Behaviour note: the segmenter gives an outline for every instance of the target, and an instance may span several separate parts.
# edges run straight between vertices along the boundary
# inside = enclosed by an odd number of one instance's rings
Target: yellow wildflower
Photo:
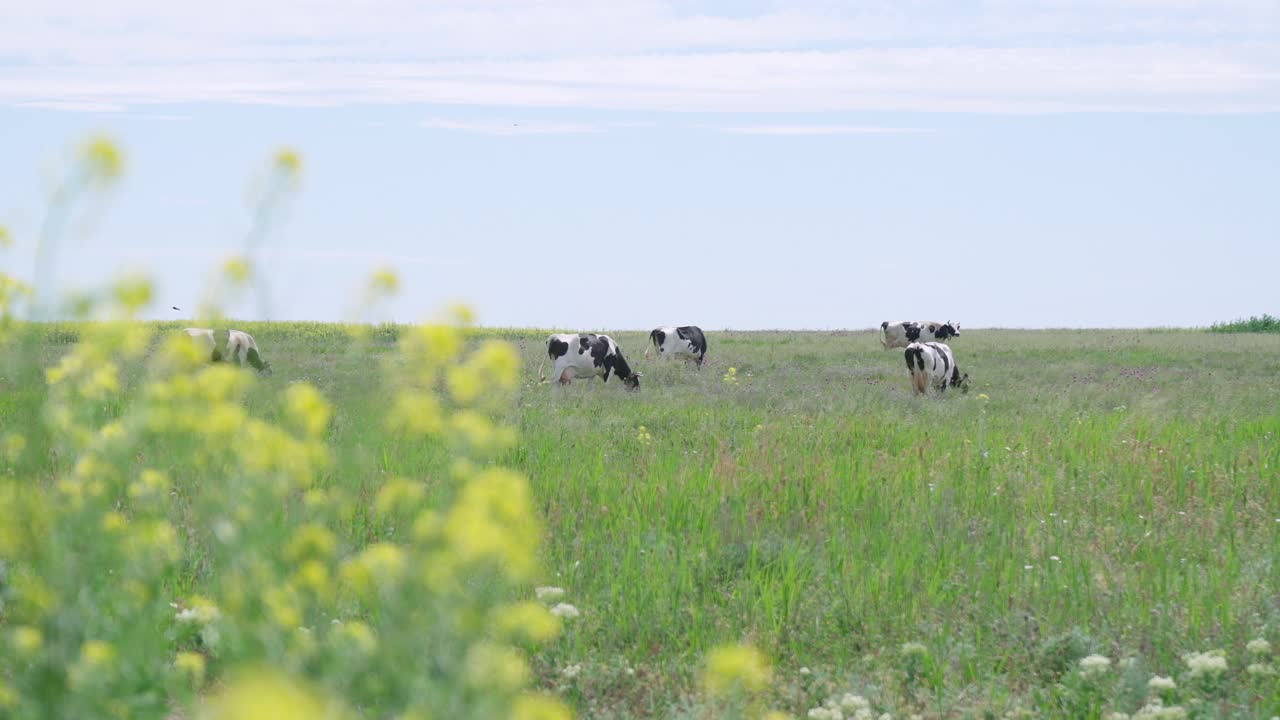
[[[206,664],[205,658],[200,654],[193,652],[180,652],[175,656],[174,665],[175,669],[189,677],[195,685],[199,685],[203,680],[205,672]]]
[[[464,674],[469,684],[477,688],[490,688],[503,692],[511,692],[526,685],[530,678],[530,671],[521,653],[515,649],[489,642],[481,642],[469,648],[464,663]]]
[[[232,679],[221,692],[207,700],[196,715],[197,720],[342,720],[351,716],[339,703],[325,698],[309,687],[274,670],[257,668],[245,670]]]
[[[494,613],[493,624],[499,634],[506,637],[526,640],[532,642],[546,642],[552,640],[559,634],[562,622],[542,605],[536,602],[527,601],[500,607]]]
[[[559,700],[542,694],[534,693],[521,693],[513,702],[510,713],[511,720],[572,720],[573,714],[569,708]]]
[[[753,647],[745,645],[719,647],[711,651],[707,661],[707,667],[703,678],[705,687],[711,695],[723,695],[737,687],[750,692],[757,692],[766,688],[771,679],[771,668],[763,655]]]

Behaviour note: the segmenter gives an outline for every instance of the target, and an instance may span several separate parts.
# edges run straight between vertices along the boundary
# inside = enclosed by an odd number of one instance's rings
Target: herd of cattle
[[[968,374],[961,374],[953,353],[945,341],[960,334],[958,324],[923,321],[882,322],[880,341],[885,349],[902,347],[914,390],[923,395],[931,386],[941,393],[949,386],[968,391]],[[616,341],[604,333],[551,334],[546,341],[547,358],[539,370],[539,380],[545,380],[543,369],[547,360],[552,363],[552,379],[567,386],[573,379],[601,377],[606,383],[611,375],[617,375],[626,390],[638,390],[642,373],[632,370]],[[261,373],[271,374],[270,364],[264,361],[254,339],[247,333],[237,330],[215,331],[211,329],[187,328],[186,333],[208,351],[213,362],[228,361],[240,365],[246,361]],[[650,331],[651,348],[644,351],[647,358],[652,349],[661,358],[678,359],[701,367],[706,360],[707,340],[702,330],[696,326],[663,326]]]

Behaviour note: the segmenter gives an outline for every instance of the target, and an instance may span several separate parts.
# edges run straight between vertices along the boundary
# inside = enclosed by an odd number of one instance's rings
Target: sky
[[[53,192],[68,175],[78,146],[98,132],[116,139],[125,157],[124,177],[110,190],[79,197],[57,257],[56,281],[62,290],[101,288],[125,272],[147,272],[158,283],[153,318],[185,318],[204,295],[214,269],[244,248],[263,171],[281,146],[298,150],[302,181],[275,214],[256,265],[269,277],[270,304],[234,301],[227,310],[242,319],[419,321],[455,301],[468,302],[484,325],[601,332],[693,323],[708,329],[861,329],[900,319],[954,320],[963,328],[1199,326],[1280,308],[1280,0],[722,0],[718,1],[350,0],[114,0],[0,0],[0,220],[15,240],[0,256],[0,270],[29,279]],[[402,292],[376,309],[357,311],[362,286],[381,266],[398,271]]]

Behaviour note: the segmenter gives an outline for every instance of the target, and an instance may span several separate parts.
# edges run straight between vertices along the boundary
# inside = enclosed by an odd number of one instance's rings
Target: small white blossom
[[[1208,677],[1216,677],[1226,672],[1228,666],[1226,658],[1218,652],[1198,653],[1184,654],[1183,659],[1189,669],[1189,677],[1193,678]]]
[[[1111,662],[1108,657],[1096,655],[1090,655],[1080,660],[1081,674],[1087,677],[1097,676],[1103,674],[1110,668]]]
[[[1271,644],[1265,639],[1259,638],[1250,641],[1246,646],[1246,649],[1249,654],[1261,656],[1270,654],[1272,649]]]
[[[562,619],[571,619],[579,617],[580,613],[576,607],[567,603],[560,603],[550,610],[551,614]]]
[[[810,669],[807,667],[801,667],[799,670],[799,674],[807,676],[811,673]]]
[[[846,693],[840,700],[840,706],[843,711],[848,712],[857,712],[863,710],[869,710],[870,704],[864,697],[850,693]]]
[[[1188,717],[1186,710],[1179,706],[1171,706],[1165,707],[1159,699],[1153,699],[1132,716],[1132,720],[1184,720]]]
[[[1153,676],[1148,682],[1149,689],[1154,692],[1162,692],[1175,690],[1177,687],[1176,683],[1171,677],[1157,676]]]
[[[1269,677],[1277,674],[1275,669],[1270,664],[1254,663],[1247,666],[1246,671],[1250,676],[1257,677]]]
[[[187,623],[194,623],[202,625],[207,625],[217,620],[221,617],[220,612],[217,607],[210,605],[199,605],[201,606],[182,609],[174,616],[178,622]]]
[[[1130,716],[1128,714],[1121,712],[1112,712],[1105,716],[1105,720],[1130,720]]]
[[[818,707],[810,709],[807,714],[807,717],[813,720],[844,720],[844,716],[839,708]]]
[[[563,588],[551,586],[541,586],[535,588],[535,593],[538,600],[545,601],[552,601],[560,599],[565,593]]]
[[[578,676],[582,669],[580,664],[572,664],[564,667],[561,671],[562,676],[567,679],[573,679]]]
[[[907,657],[925,657],[928,653],[927,647],[921,643],[917,642],[909,642],[901,645],[901,653]]]

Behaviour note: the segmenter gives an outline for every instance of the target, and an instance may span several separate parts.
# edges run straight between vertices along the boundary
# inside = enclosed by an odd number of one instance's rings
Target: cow
[[[246,361],[261,374],[270,376],[272,372],[270,364],[263,360],[255,340],[247,333],[237,330],[224,330],[218,331],[202,328],[186,328],[185,330],[192,340],[206,348],[210,353],[210,361],[215,362],[234,362],[238,366],[242,366],[242,361]]]
[[[624,388],[629,391],[638,390],[641,373],[633,372],[616,342],[606,334],[552,334],[546,340],[547,356],[553,365],[552,377],[559,383],[566,385],[573,380],[601,376],[606,383],[611,373],[615,374],[622,380]]]
[[[958,337],[960,328],[958,324],[950,322],[942,323],[931,321],[902,321],[892,322],[886,321],[881,324],[881,335],[880,340],[884,349],[899,347],[906,347],[909,343],[918,342],[944,342],[951,337]]]
[[[678,358],[694,363],[700,368],[705,361],[707,342],[705,336],[698,326],[662,326],[651,331],[650,338],[652,346],[658,353],[659,357]],[[645,356],[649,357],[649,349],[645,350]]]
[[[914,389],[918,394],[925,394],[931,385],[940,393],[944,392],[948,385],[960,388],[962,392],[968,392],[968,373],[961,375],[958,365],[950,348],[945,344],[936,342],[920,343],[912,342],[906,348],[904,354],[906,364],[910,372]]]

